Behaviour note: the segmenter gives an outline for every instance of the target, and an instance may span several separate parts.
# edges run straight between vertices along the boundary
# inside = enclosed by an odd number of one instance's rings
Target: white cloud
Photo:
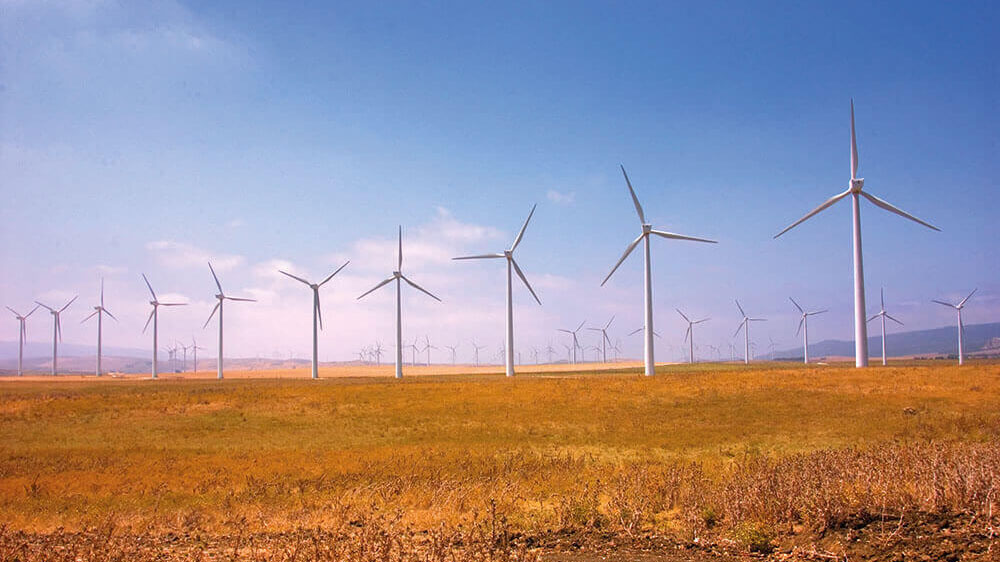
[[[211,263],[216,272],[227,271],[243,264],[245,260],[244,256],[227,254],[215,254],[195,246],[179,242],[167,240],[148,242],[145,248],[150,251],[161,265],[172,268],[206,267],[207,263]]]
[[[234,218],[227,222],[226,225],[229,228],[234,229],[242,227],[246,224],[244,220],[240,218]]]
[[[546,195],[549,200],[550,201],[558,205],[572,205],[575,201],[575,192],[564,193],[554,190],[548,190]]]

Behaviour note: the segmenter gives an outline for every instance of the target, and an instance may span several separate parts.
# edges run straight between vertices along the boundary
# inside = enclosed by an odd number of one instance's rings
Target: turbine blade
[[[37,304],[45,308],[51,312],[56,312],[54,309],[44,304],[39,302],[40,301],[35,301]]]
[[[506,254],[499,253],[476,255],[456,257],[452,258],[454,260],[462,260],[481,259],[485,259],[504,258]]]
[[[424,289],[406,277],[401,275],[401,278],[414,288],[422,292],[440,302],[442,301],[440,299],[428,291]]]
[[[59,312],[61,312],[67,309],[78,297],[78,295],[72,298],[69,302],[60,309],[59,308]]]
[[[601,328],[587,327],[586,329],[591,331],[595,331],[602,332],[602,330]]]
[[[104,303],[104,280],[102,277],[101,282],[100,301],[100,305],[103,309]]]
[[[186,303],[157,303],[161,306],[185,306],[188,304]]]
[[[519,267],[516,261],[511,256],[511,263],[513,266],[515,271],[518,276],[528,289],[538,304],[541,305],[540,300],[530,285],[525,276]]]
[[[621,169],[626,180],[629,191],[641,224],[646,224],[646,221],[643,210],[635,192],[631,184],[623,165],[620,164]]]
[[[712,318],[708,317],[707,317],[694,322],[692,323],[695,324],[699,324],[710,320]]]
[[[279,269],[279,272],[291,278],[309,286],[312,286],[309,282],[302,278],[294,275],[285,271]]]
[[[27,314],[22,317],[25,319],[26,319],[32,315],[39,307],[40,306],[36,304],[36,306]]]
[[[653,333],[655,337],[660,338],[661,338],[660,334],[658,334],[654,329]]]
[[[749,321],[767,321],[767,319],[761,318],[748,318]]]
[[[978,289],[979,288],[976,288],[965,298],[957,305],[960,307],[964,306],[967,301],[973,296]]]
[[[841,199],[850,194],[850,190],[849,189],[841,193],[830,198],[822,204],[798,220],[793,223],[777,234],[773,238],[777,238],[798,225],[815,215],[829,207]]]
[[[513,252],[519,244],[537,206],[537,204],[534,204],[527,218],[522,227],[518,233],[511,247],[510,251]]]
[[[557,329],[557,331],[563,332],[571,334],[573,333],[572,331],[564,329]]]
[[[318,291],[314,291],[314,301],[315,299],[314,306],[316,307],[316,311],[318,316],[319,326],[320,330],[323,330],[323,322],[322,317],[320,296]]]
[[[59,341],[62,342],[63,340],[61,333],[61,325],[60,316],[57,314],[55,318],[56,329],[58,336]]]
[[[98,310],[95,310],[95,311],[86,317],[80,322],[81,324],[85,322],[94,316],[98,314]]]
[[[351,260],[349,260],[339,268],[332,273],[319,284],[319,286],[322,286],[332,279],[332,278],[349,264]]]
[[[744,318],[739,325],[733,337],[734,337],[740,333],[744,326],[747,322],[747,318]]]
[[[225,296],[224,298],[227,300],[237,301],[244,302],[257,302],[256,299],[244,298],[233,297]]]
[[[156,308],[154,307],[149,316],[145,324],[143,329],[143,333],[145,333],[147,328],[148,328],[149,323],[152,321],[153,317],[156,312]]]
[[[828,312],[828,309],[825,309],[817,311],[809,312],[808,315],[817,315]]]
[[[738,308],[741,314],[745,319],[746,317],[746,315],[739,302],[738,303],[738,299],[735,300],[735,301]]]
[[[607,330],[615,319],[615,315],[614,314],[605,326],[604,330]]]
[[[686,332],[685,337],[683,341],[686,343],[691,333],[692,329],[691,324],[689,324],[687,329]]]
[[[157,298],[147,278],[143,272],[142,276],[152,296],[154,301],[158,299]]]
[[[801,313],[805,314],[805,312],[801,307],[793,298],[789,297],[789,299],[793,304],[799,311]]]
[[[896,319],[890,315],[888,314],[884,315],[891,320],[901,325],[905,325],[902,322]]]
[[[675,308],[675,309],[682,317],[685,321],[690,322],[689,318],[682,312],[679,309]]]
[[[643,330],[645,328],[641,327],[634,330],[627,335],[630,336],[635,334]]]
[[[381,282],[368,291],[359,296],[356,300],[360,300],[362,298],[378,289],[392,281],[397,278],[394,275]]]
[[[203,330],[206,327],[213,317],[216,311],[220,308],[222,304],[222,300],[219,300],[213,309],[210,315],[203,326]]]
[[[114,320],[117,322],[118,322],[117,318],[109,311],[102,306],[101,310]]]
[[[852,97],[851,102],[851,180],[856,179],[856,175],[859,163],[858,153],[856,140],[855,127],[854,106]]]
[[[883,310],[885,309],[884,302],[884,288],[880,288],[880,293],[881,309]]]
[[[689,236],[668,232],[667,231],[651,230],[651,233],[658,235],[665,238],[672,239],[703,242],[710,243],[717,243],[717,241],[713,240]]]
[[[806,318],[802,317],[799,322],[798,327],[795,334],[797,337],[801,330],[805,319]]]
[[[577,329],[573,331],[574,334],[580,330],[584,325],[586,321],[583,321],[578,327]]]
[[[931,229],[936,231],[940,231],[940,229],[902,210],[879,198],[864,191],[860,193],[874,204],[883,209],[909,219]]]
[[[880,313],[873,315],[872,317],[868,318],[866,322],[870,322],[875,319],[881,316],[883,313],[880,312]]]
[[[602,280],[601,286],[604,286],[613,274],[633,250],[646,234],[642,234],[631,243],[630,243],[621,257],[603,281]]]
[[[22,316],[13,309],[8,306],[5,306],[5,308],[6,308],[14,314],[16,318],[20,319],[21,317]],[[37,309],[37,304],[36,307]]]
[[[401,240],[402,232],[402,228],[399,224],[398,245],[398,263],[397,270],[401,272],[401,268],[403,260],[402,253],[402,244]]]
[[[932,299],[932,303],[933,302],[946,306],[953,308],[957,308],[956,305],[938,300],[934,299]]]
[[[210,262],[208,262],[209,267],[213,277],[217,285],[220,294],[224,294],[224,292],[221,286],[221,284]]]

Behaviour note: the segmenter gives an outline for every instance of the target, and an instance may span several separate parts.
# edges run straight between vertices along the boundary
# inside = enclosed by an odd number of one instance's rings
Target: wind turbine
[[[853,98],[851,104],[851,179],[847,190],[834,196],[774,236],[776,238],[842,199],[850,195],[852,200],[853,234],[854,300],[855,349],[856,355],[856,367],[864,367],[868,365],[867,319],[865,302],[860,210],[860,197],[864,197],[878,207],[918,223],[935,231],[941,231],[938,228],[920,219],[863,190],[864,178],[857,178],[857,171],[859,162],[855,131]]]
[[[375,357],[376,361],[376,366],[380,366],[380,362],[381,356],[383,349],[381,342],[377,340],[375,345],[372,351]]]
[[[886,366],[887,362],[886,347],[886,332],[885,319],[887,318],[902,326],[904,324],[887,313],[884,302],[884,287],[880,291],[880,295],[881,307],[879,312],[867,320],[870,322],[876,318],[881,318],[882,342],[882,365]]]
[[[959,365],[964,365],[964,349],[963,345],[964,327],[962,319],[962,310],[967,302],[978,289],[974,289],[971,293],[957,304],[952,304],[938,300],[932,300],[933,302],[953,308],[957,311],[958,319],[958,361]]]
[[[750,322],[757,321],[766,321],[766,319],[758,318],[751,318],[746,315],[737,299],[736,304],[743,318],[737,330],[734,334],[734,337],[739,334],[740,330],[743,329],[745,336],[745,364],[750,364],[750,351],[749,328]]]
[[[601,332],[602,336],[601,346],[600,351],[602,352],[603,362],[607,364],[607,345],[610,344],[613,346],[607,334],[607,330],[615,318],[614,314],[606,325],[602,328],[597,328],[589,327],[588,330]]]
[[[58,341],[61,341],[61,331],[60,314],[70,306],[77,298],[75,295],[69,302],[61,308],[57,310],[50,307],[38,301],[35,301],[37,304],[49,310],[52,315],[54,320],[53,333],[53,350],[52,373],[53,376],[57,374],[57,345]]]
[[[396,281],[396,355],[395,378],[402,378],[402,352],[403,346],[402,342],[401,313],[401,281],[404,281],[412,287],[424,293],[439,302],[442,300],[432,294],[415,283],[402,274],[402,244],[401,240],[402,230],[401,225],[399,228],[398,257],[397,268],[390,277],[381,282],[365,293],[358,297],[358,300],[387,284],[393,281]]]
[[[793,299],[790,296],[789,299],[800,313],[801,315],[799,324],[796,333],[797,336],[801,331],[803,334],[804,358],[804,363],[808,364],[809,360],[808,349],[808,317],[824,313],[828,311],[827,309],[807,312]]]
[[[629,244],[621,257],[607,276],[602,282],[601,287],[605,284],[628,256],[633,251],[640,241],[644,243],[644,309],[645,315],[644,330],[644,352],[645,376],[651,376],[655,374],[654,354],[652,288],[650,249],[650,235],[654,234],[669,239],[684,240],[711,243],[718,243],[712,240],[682,235],[653,229],[651,224],[647,223],[643,210],[623,166],[621,167],[631,198],[640,221],[642,231],[639,237]]]
[[[19,337],[18,360],[17,376],[23,376],[23,349],[26,338],[26,319],[38,309],[39,305],[38,304],[28,313],[23,316],[10,307],[5,307],[14,314],[19,323]]]
[[[474,356],[475,364],[477,367],[480,365],[479,352],[481,349],[485,349],[487,346],[483,345],[479,345],[474,341],[472,341],[472,345],[474,349]]]
[[[159,302],[147,278],[143,272],[142,276],[147,287],[151,293],[152,299],[149,303],[153,307],[151,312],[143,329],[144,334],[151,320],[153,323],[153,335],[152,356],[151,379],[158,379],[158,306],[182,306],[187,303],[163,303]]]
[[[187,352],[190,347],[180,342],[176,342],[175,345],[179,345],[183,352],[183,356],[181,372],[187,372]]]
[[[194,337],[192,337],[192,344],[191,349],[193,349],[193,372],[198,372],[197,354],[198,350],[204,350],[204,348],[197,345],[196,341]]]
[[[514,376],[514,348],[513,325],[512,276],[512,270],[516,273],[539,305],[541,305],[539,298],[533,290],[522,271],[514,259],[513,253],[521,241],[525,231],[537,205],[534,205],[509,249],[498,253],[457,257],[453,260],[492,259],[504,258],[507,264],[506,273],[506,334],[505,357],[505,368],[506,376]]]
[[[100,303],[98,306],[94,306],[94,312],[82,320],[81,324],[85,322],[96,315],[98,320],[97,350],[96,365],[96,376],[102,376],[102,317],[104,313],[117,322],[117,319],[104,306],[104,282],[102,278],[101,282]]]
[[[437,347],[430,344],[429,341],[429,337],[425,334],[425,343],[424,347],[422,351],[426,351],[427,362],[427,366],[431,366],[430,355],[430,351],[433,349],[438,349]]]
[[[678,309],[674,308],[688,324],[685,336],[685,341],[689,343],[689,362],[693,364],[694,362],[693,326],[711,319],[706,317],[706,318],[696,321],[692,321],[682,312]]]
[[[256,302],[255,299],[233,297],[225,295],[220,282],[210,262],[208,264],[213,277],[219,291],[215,296],[218,301],[203,327],[205,329],[217,310],[219,317],[219,332],[218,347],[217,370],[217,377],[219,380],[223,379],[223,362],[224,364],[223,349],[224,334],[223,325],[223,304],[225,300],[245,302]]]
[[[345,267],[350,263],[349,259],[348,261],[332,273],[320,283],[312,283],[302,278],[281,270],[279,272],[310,287],[313,293],[313,328],[312,379],[318,379],[318,329],[322,330],[322,319],[319,292],[319,288],[328,282]]]
[[[580,347],[577,335],[580,330],[585,325],[585,321],[579,325],[577,329],[573,330],[561,329],[556,330],[567,333],[572,335],[573,350],[572,351],[573,363],[576,364],[577,360],[576,350]]]
[[[454,366],[456,363],[456,353],[458,345],[459,344],[457,344],[453,346],[451,345],[446,345],[445,347],[450,350],[451,354],[451,364]]]

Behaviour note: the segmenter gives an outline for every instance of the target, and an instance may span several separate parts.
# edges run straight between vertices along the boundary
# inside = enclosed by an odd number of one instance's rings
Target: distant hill
[[[957,355],[957,327],[953,325],[934,329],[903,332],[889,331],[886,338],[887,352],[891,357],[942,356]],[[965,325],[964,345],[967,354],[979,356],[1000,356],[1000,323]],[[810,357],[854,357],[854,342],[841,340],[824,340],[810,344]],[[869,354],[872,358],[881,357],[881,339],[879,326],[869,325]],[[800,346],[792,349],[775,352],[775,359],[802,359],[804,349]]]

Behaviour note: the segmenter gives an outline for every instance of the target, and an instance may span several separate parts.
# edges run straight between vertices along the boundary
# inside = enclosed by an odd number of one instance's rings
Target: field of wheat
[[[485,548],[477,559],[526,558],[543,538],[570,531],[614,542],[654,536],[694,544],[722,540],[750,551],[770,552],[784,537],[825,532],[852,524],[945,513],[969,517],[975,531],[992,538],[1000,510],[1000,364],[982,363],[964,367],[919,364],[858,370],[844,366],[720,365],[667,366],[655,377],[641,377],[632,370],[537,372],[509,379],[490,373],[421,376],[400,381],[362,376],[312,380],[241,377],[228,380],[5,381],[0,392],[0,552],[51,552],[52,536],[90,537],[103,528],[159,535],[230,537],[301,533],[305,529],[357,545],[360,528],[384,537],[401,552]],[[413,547],[404,547],[405,537],[420,536]],[[327,559],[376,559],[341,554]]]

